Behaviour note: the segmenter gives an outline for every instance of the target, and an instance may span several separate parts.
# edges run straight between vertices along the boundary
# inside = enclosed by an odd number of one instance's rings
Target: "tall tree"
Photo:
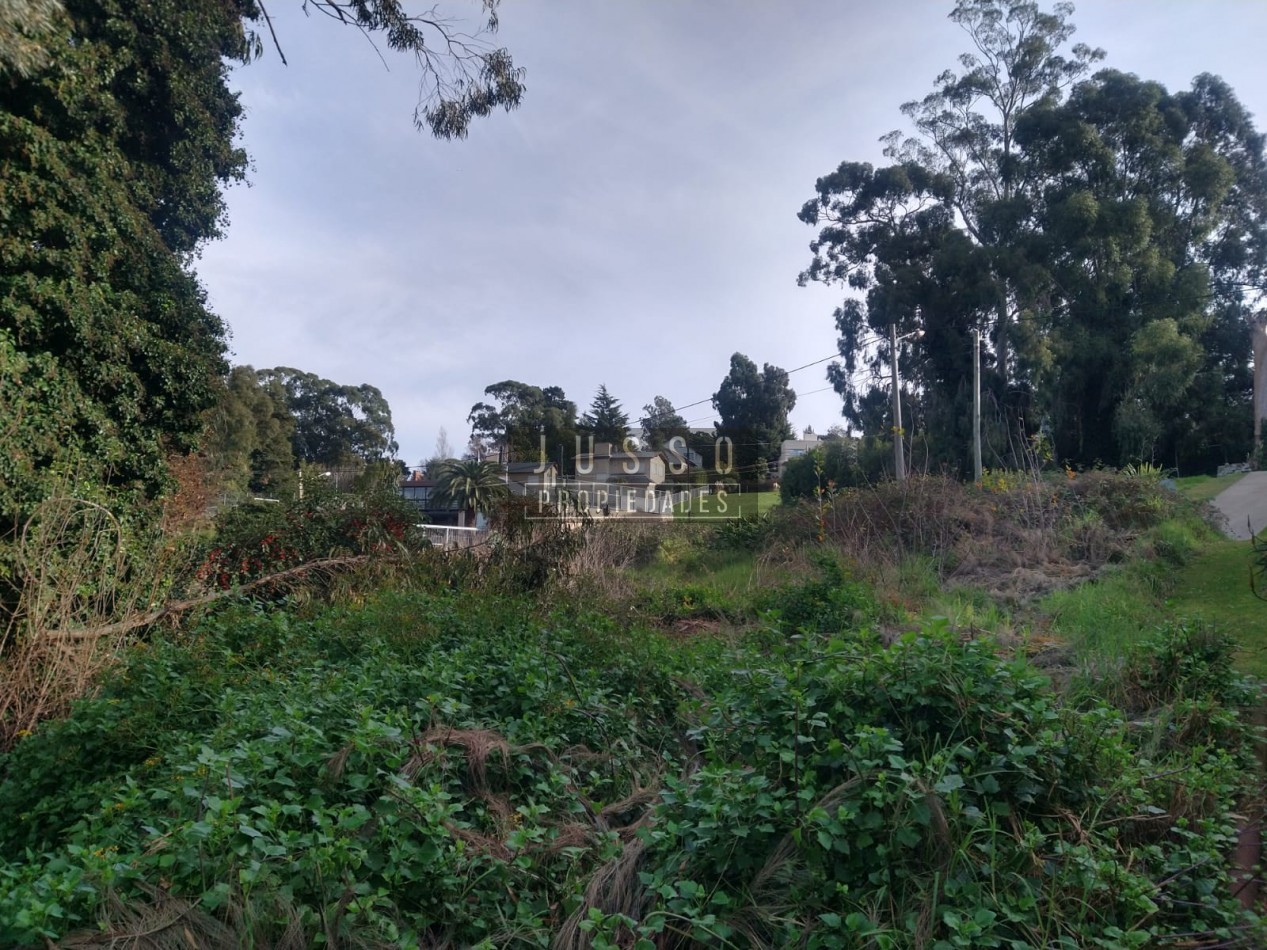
[[[488,441],[494,449],[505,454],[510,460],[535,461],[539,458],[543,439],[547,458],[558,463],[563,471],[570,471],[576,451],[578,422],[576,406],[559,387],[539,387],[512,380],[506,380],[486,387],[485,393],[493,402],[476,402],[467,418],[472,427],[472,437]]]
[[[0,236],[0,324],[8,328],[11,347],[42,368],[45,388],[74,408],[55,422],[63,436],[57,454],[90,481],[153,494],[163,487],[165,452],[192,449],[202,429],[202,413],[214,403],[225,366],[223,324],[206,308],[204,293],[185,263],[201,242],[219,235],[224,209],[220,188],[242,177],[246,156],[234,143],[240,107],[225,82],[229,62],[247,55],[241,19],[246,3],[191,4],[160,0],[140,6],[118,0],[75,0],[41,38],[49,55],[44,63],[0,74],[0,193],[5,194]],[[8,380],[0,396],[0,413],[43,425],[36,415],[13,412],[34,395],[29,378]],[[32,502],[48,489],[39,487],[57,467],[52,457],[29,459],[35,483],[23,494]],[[6,502],[0,515],[7,523],[23,515]]]
[[[1010,375],[1010,328],[1020,306],[1013,281],[1016,264],[1009,250],[1017,222],[1011,206],[1018,197],[1023,205],[1042,182],[1027,176],[1017,154],[1016,127],[1025,111],[1036,104],[1058,101],[1064,91],[1106,55],[1104,51],[1076,43],[1066,56],[1061,52],[1073,35],[1073,3],[1056,3],[1048,13],[1032,0],[959,0],[949,17],[966,32],[973,49],[960,57],[961,72],[945,71],[935,80],[935,90],[922,100],[905,103],[901,110],[913,123],[918,135],[903,139],[897,131],[889,136],[889,155],[908,162],[912,161],[953,179],[953,207],[971,239],[988,250],[996,282],[994,334],[997,371],[1005,383]]]
[[[759,481],[766,477],[769,463],[779,458],[782,441],[793,436],[788,417],[796,402],[796,393],[789,387],[787,371],[767,363],[759,371],[755,363],[739,352],[731,356],[729,372],[712,398],[712,403],[720,418],[715,427],[718,438],[729,438],[733,444],[735,465],[741,479],[745,481]]]
[[[201,446],[211,462],[210,467],[226,482],[226,488],[248,489],[253,492],[273,495],[290,487],[296,466],[292,443],[296,421],[289,410],[287,393],[280,380],[273,378],[261,383],[258,373],[251,366],[236,366],[231,370],[218,403],[208,414],[208,432]]]
[[[593,437],[596,444],[604,442],[619,446],[627,438],[629,431],[629,420],[620,403],[609,393],[604,384],[600,385],[589,410],[582,416],[579,429]]]
[[[951,16],[966,30],[972,44],[961,73],[945,72],[928,98],[902,107],[915,126],[914,137],[890,136],[887,168],[847,162],[821,180],[799,216],[821,229],[802,279],[845,284],[863,294],[835,312],[845,364],[830,375],[851,421],[860,425],[864,394],[882,392],[891,334],[925,330],[899,354],[902,379],[912,383],[911,416],[925,429],[937,462],[963,465],[967,441],[974,329],[983,332],[982,372],[987,408],[987,445],[1023,445],[1025,435],[1048,431],[1061,458],[1119,463],[1142,455],[1202,465],[1218,452],[1243,452],[1248,434],[1248,304],[1263,287],[1267,187],[1261,138],[1227,86],[1212,76],[1199,76],[1190,91],[1171,95],[1162,86],[1109,70],[1084,78],[1103,52],[1079,45],[1062,52],[1073,31],[1069,4],[1057,4],[1049,14],[1022,0],[960,0]],[[872,367],[871,382],[856,370],[861,359]]]
[[[302,461],[327,465],[344,465],[394,457],[397,449],[390,408],[380,390],[370,384],[342,385],[307,372],[285,367],[258,371],[260,380],[265,386],[279,384],[285,394],[287,408],[294,418],[293,449],[296,458]]]
[[[643,415],[639,421],[644,433],[644,440],[648,449],[654,450],[662,448],[675,436],[685,437],[688,432],[687,420],[682,417],[667,398],[657,395],[652,403],[643,406]]]

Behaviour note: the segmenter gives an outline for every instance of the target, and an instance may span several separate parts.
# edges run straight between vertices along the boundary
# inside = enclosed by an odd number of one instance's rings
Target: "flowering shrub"
[[[242,505],[224,512],[217,520],[215,539],[195,575],[202,582],[225,590],[320,558],[368,554],[382,554],[409,549],[423,541],[410,530],[416,514],[410,504],[388,490],[341,494],[327,487],[308,491],[304,499]]]

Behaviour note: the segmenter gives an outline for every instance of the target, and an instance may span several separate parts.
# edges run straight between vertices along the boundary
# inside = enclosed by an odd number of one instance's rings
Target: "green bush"
[[[828,560],[815,580],[782,589],[771,609],[789,635],[732,643],[709,637],[676,644],[574,603],[546,613],[536,600],[479,593],[381,593],[354,605],[309,608],[309,617],[237,604],[189,631],[130,651],[118,671],[65,722],[47,723],[0,760],[0,946],[37,946],[80,930],[101,942],[124,937],[128,919],[168,919],[229,944],[268,946],[285,938],[309,945],[611,946],[1139,946],[1207,938],[1253,945],[1255,920],[1232,899],[1227,863],[1239,797],[1254,790],[1250,736],[1238,713],[1245,685],[1230,672],[1228,641],[1200,630],[1169,631],[1130,660],[1124,712],[1092,694],[1067,707],[1037,671],[935,623],[885,649],[858,631],[871,601]],[[678,588],[682,604],[702,591]]]
[[[649,832],[637,931],[646,940],[668,932],[705,945],[846,947],[861,946],[1144,946],[1167,934],[1227,934],[1255,923],[1232,898],[1224,858],[1234,834],[1233,799],[1246,788],[1246,729],[1231,730],[1222,749],[1198,744],[1142,756],[1137,734],[1122,716],[1103,704],[1078,711],[1063,709],[1036,672],[999,658],[989,642],[963,642],[935,626],[882,652],[842,640],[790,646],[782,663],[747,668],[711,704],[696,733],[706,743],[705,766],[687,781],[671,784]]]
[[[198,579],[223,590],[320,558],[394,552],[422,548],[426,543],[413,528],[417,510],[389,486],[369,486],[358,492],[340,492],[321,479],[309,479],[312,483],[301,499],[297,495],[278,502],[249,502],[229,508],[217,517],[215,535],[197,572]]]
[[[857,631],[874,622],[878,615],[878,608],[870,588],[864,583],[847,579],[839,562],[829,555],[821,554],[815,560],[819,577],[771,590],[757,600],[757,607],[783,634],[835,634],[850,630]]]

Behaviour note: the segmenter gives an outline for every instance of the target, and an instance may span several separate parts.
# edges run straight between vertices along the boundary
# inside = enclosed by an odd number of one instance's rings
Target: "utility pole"
[[[897,343],[909,337],[919,339],[923,337],[924,331],[919,329],[897,336],[896,322],[890,327],[891,347],[891,375],[894,425],[894,439],[895,473],[898,481],[903,481],[907,478],[904,454],[904,435],[901,417],[900,394],[900,382],[898,368],[898,356]],[[915,315],[917,322],[920,317],[920,310],[916,308]]]
[[[980,328],[974,330],[974,356],[973,373],[974,379],[973,402],[973,441],[974,463],[974,481],[978,483],[982,480],[981,420],[981,391],[980,368]]]
[[[896,321],[891,326],[891,372],[894,458],[896,479],[900,482],[905,480],[906,476],[904,454],[904,436],[902,426],[899,387],[898,362],[898,341]]]

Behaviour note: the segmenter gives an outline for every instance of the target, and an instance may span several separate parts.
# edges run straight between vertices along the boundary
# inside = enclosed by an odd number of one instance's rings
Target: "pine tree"
[[[581,423],[582,430],[592,435],[596,443],[608,442],[617,445],[623,443],[629,432],[629,419],[618,402],[601,383],[589,411],[582,416]]]

